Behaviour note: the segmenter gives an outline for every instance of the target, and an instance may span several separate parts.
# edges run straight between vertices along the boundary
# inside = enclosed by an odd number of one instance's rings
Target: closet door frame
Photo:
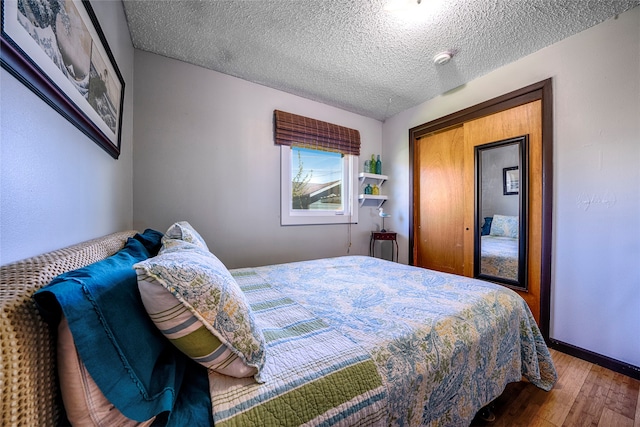
[[[540,99],[542,106],[542,223],[540,273],[540,322],[539,327],[545,340],[549,342],[551,265],[552,233],[553,175],[553,115],[552,78],[545,80],[492,99],[465,109],[409,129],[409,135],[410,181],[409,202],[410,206],[409,215],[409,265],[415,265],[414,254],[414,238],[416,209],[414,197],[414,184],[416,177],[414,169],[414,157],[417,141],[422,137],[430,133],[513,108]]]

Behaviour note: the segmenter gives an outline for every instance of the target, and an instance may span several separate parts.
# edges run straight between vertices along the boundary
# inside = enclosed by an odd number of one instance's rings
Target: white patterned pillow
[[[491,225],[490,234],[491,236],[502,237],[518,238],[518,234],[519,226],[518,217],[514,216],[494,215]]]
[[[177,348],[200,364],[219,373],[239,378],[253,376],[258,380],[265,358],[265,342],[262,332],[255,324],[253,314],[240,287],[221,261],[208,251],[193,244],[167,238],[168,248],[163,247],[157,256],[135,264],[139,289],[145,309],[156,326]]]
[[[166,242],[167,244],[171,244],[170,240],[180,240],[186,242],[191,243],[208,251],[209,249],[205,241],[197,231],[186,221],[181,221],[173,224],[167,231],[163,237],[162,242],[164,247]]]

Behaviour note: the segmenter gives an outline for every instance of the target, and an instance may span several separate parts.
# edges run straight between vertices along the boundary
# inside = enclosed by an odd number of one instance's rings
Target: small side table
[[[392,241],[391,257],[391,261],[394,261],[394,244],[395,246],[395,261],[398,262],[398,251],[397,234],[396,232],[380,231],[372,231],[370,239],[370,248],[369,255],[375,258],[375,241]]]

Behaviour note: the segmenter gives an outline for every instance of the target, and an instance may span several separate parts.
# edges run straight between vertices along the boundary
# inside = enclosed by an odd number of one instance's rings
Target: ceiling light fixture
[[[439,65],[443,65],[447,63],[452,59],[453,55],[453,53],[449,51],[445,51],[437,54],[433,57],[433,60],[434,64]]]

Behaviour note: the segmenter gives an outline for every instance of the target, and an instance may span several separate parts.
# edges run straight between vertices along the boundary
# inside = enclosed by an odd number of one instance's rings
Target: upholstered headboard
[[[41,318],[31,297],[39,289],[45,286],[55,277],[65,272],[77,269],[111,256],[123,247],[127,239],[135,235],[136,231],[123,231],[0,267],[0,399],[1,411],[0,426],[51,426],[60,424],[63,408],[57,383],[56,356],[56,340],[53,331]]]

